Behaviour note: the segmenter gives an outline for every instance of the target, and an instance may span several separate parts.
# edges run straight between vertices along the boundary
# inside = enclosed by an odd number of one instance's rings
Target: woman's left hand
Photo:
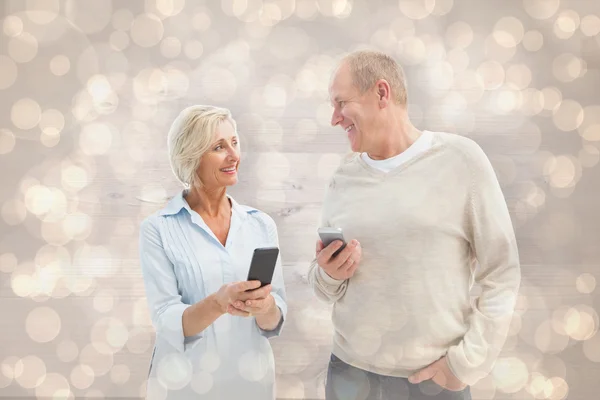
[[[228,306],[228,313],[232,315],[245,317],[254,315],[255,316],[264,315],[273,311],[276,306],[275,300],[270,293],[270,284],[267,291],[263,290],[267,287],[260,288],[254,291],[248,292],[248,299],[238,299]],[[257,292],[254,296],[252,292]],[[266,296],[262,293],[267,292]],[[260,294],[260,290],[265,292],[261,293]]]

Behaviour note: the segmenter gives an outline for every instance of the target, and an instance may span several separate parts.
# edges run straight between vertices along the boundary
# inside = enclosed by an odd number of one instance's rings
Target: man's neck
[[[400,118],[397,120],[393,121],[381,130],[370,149],[366,151],[367,155],[374,160],[381,160],[390,158],[399,155],[407,149],[421,136],[422,132],[412,125],[408,119]]]

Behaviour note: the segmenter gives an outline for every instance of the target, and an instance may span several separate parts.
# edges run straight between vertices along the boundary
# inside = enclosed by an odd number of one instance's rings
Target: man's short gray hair
[[[215,134],[220,123],[227,120],[233,125],[235,131],[237,132],[236,124],[229,110],[224,108],[207,105],[194,105],[184,109],[175,119],[168,134],[168,150],[171,167],[176,177],[186,188],[203,186],[196,172],[199,166],[201,157],[208,151],[215,138]]]
[[[348,64],[354,84],[363,93],[372,88],[375,83],[380,79],[385,79],[390,86],[392,97],[397,104],[406,106],[407,102],[407,91],[404,71],[400,64],[394,60],[391,56],[381,52],[368,50],[361,50],[350,53],[342,59]]]

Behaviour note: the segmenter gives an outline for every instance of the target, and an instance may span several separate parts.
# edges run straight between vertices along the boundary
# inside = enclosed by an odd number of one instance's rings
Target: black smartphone
[[[265,286],[271,283],[279,252],[278,247],[267,247],[263,248],[256,248],[254,251],[248,274],[248,280],[259,280],[261,283],[261,287]]]

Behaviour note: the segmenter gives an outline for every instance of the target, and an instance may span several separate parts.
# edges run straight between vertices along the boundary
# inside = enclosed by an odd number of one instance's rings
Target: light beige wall
[[[142,394],[153,339],[137,255],[138,223],[179,189],[168,167],[165,132],[182,107],[199,102],[229,107],[237,119],[244,151],[240,183],[230,191],[240,202],[268,211],[278,223],[290,308],[285,334],[272,342],[276,353],[279,395],[283,398],[323,398],[323,381],[331,340],[330,308],[316,301],[306,283],[306,271],[312,252],[325,182],[348,147],[342,130],[329,127],[327,84],[332,67],[343,52],[368,46],[392,53],[406,68],[411,116],[420,129],[451,131],[474,138],[484,149],[494,164],[510,208],[521,251],[523,282],[514,328],[495,373],[473,388],[474,399],[565,399],[593,399],[599,391],[600,338],[598,324],[600,253],[600,171],[598,166],[600,135],[600,2],[580,0],[426,0],[289,0],[157,1],[60,0],[28,1],[6,0],[1,3],[0,65],[0,396],[50,396],[63,387],[77,396],[138,397]]]

